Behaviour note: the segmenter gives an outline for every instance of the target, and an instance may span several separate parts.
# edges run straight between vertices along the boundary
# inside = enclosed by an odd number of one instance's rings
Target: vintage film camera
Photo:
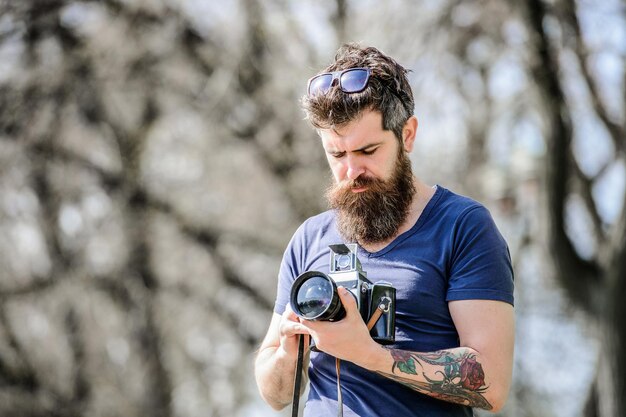
[[[382,344],[389,344],[395,342],[395,312],[396,290],[389,282],[379,281],[373,283],[367,279],[367,273],[362,270],[360,262],[356,256],[357,250],[357,244],[328,245],[331,250],[330,271],[328,275],[318,271],[308,271],[298,276],[292,287],[290,299],[291,308],[298,316],[308,320],[335,321],[341,320],[346,314],[337,292],[337,285],[347,288],[356,299],[358,308],[361,315],[366,323],[378,307],[382,306],[383,313],[369,333],[373,339]]]

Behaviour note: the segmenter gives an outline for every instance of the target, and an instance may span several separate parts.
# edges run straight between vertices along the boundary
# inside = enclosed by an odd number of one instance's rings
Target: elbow
[[[290,386],[291,382],[289,378],[285,376],[282,370],[285,366],[277,365],[273,357],[273,349],[266,349],[266,351],[262,351],[257,355],[254,374],[261,399],[275,411],[281,411],[290,404],[292,400],[293,390]]]
[[[273,410],[278,411],[282,411],[286,406],[286,405],[275,403],[270,403],[270,406]]]
[[[280,393],[273,392],[269,390],[263,388],[264,386],[261,382],[257,381],[258,391],[262,400],[271,407],[274,411],[281,411],[291,403],[291,401],[284,401],[287,400],[280,395]]]
[[[285,395],[281,390],[274,388],[272,390],[272,384],[265,379],[260,376],[259,373],[256,373],[256,380],[258,389],[261,399],[275,411],[280,411],[290,404],[290,401],[286,400]]]
[[[499,413],[504,407],[505,403],[503,402],[501,403],[499,403],[493,404],[492,408],[488,410],[491,413]]]
[[[491,413],[499,413],[502,409],[504,407],[504,403],[494,403],[490,409],[488,411]]]
[[[499,413],[505,407],[508,396],[508,390],[501,393],[497,393],[491,397],[489,403],[490,407],[486,410],[492,413]]]
[[[284,409],[289,403],[275,396],[274,393],[268,392],[262,388],[264,386],[258,383],[258,391],[262,400],[271,407],[274,411],[280,411]]]
[[[269,398],[263,397],[263,399],[272,409],[276,411],[280,411],[284,409],[290,403],[285,403],[277,401],[274,400]]]

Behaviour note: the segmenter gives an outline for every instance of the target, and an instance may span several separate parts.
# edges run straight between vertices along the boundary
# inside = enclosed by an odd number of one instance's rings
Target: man
[[[408,154],[412,151],[418,123],[413,113],[414,101],[404,68],[375,48],[348,44],[339,49],[332,65],[310,80],[303,104],[307,117],[318,132],[334,178],[326,196],[332,209],[307,220],[295,233],[285,253],[279,275],[278,293],[273,318],[256,360],[255,372],[261,395],[273,408],[280,410],[292,401],[299,334],[311,336],[319,352],[310,352],[309,372],[310,390],[304,416],[336,416],[338,399],[335,375],[335,358],[340,358],[343,411],[345,416],[472,416],[472,406],[498,412],[507,398],[511,378],[514,334],[513,277],[508,248],[483,205],[438,186],[432,188],[413,176]],[[337,290],[347,313],[345,318],[335,322],[299,319],[288,305],[292,282],[306,270],[329,271],[329,244],[358,242],[358,258],[371,281],[388,280],[397,290],[395,343],[385,347],[374,341],[358,311],[355,298],[341,286]]]

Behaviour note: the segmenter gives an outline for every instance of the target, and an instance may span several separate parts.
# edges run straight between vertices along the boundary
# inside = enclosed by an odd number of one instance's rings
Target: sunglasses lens
[[[311,79],[309,84],[308,93],[310,95],[314,95],[326,92],[330,87],[332,83],[333,79],[332,74],[323,74]]]
[[[369,75],[367,70],[363,69],[356,69],[354,70],[350,70],[343,73],[340,78],[342,90],[345,92],[350,93],[360,92],[360,91],[364,90],[367,85],[369,79]]]

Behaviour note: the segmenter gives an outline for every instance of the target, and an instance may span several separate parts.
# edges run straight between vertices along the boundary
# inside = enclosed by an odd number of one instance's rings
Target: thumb
[[[356,299],[350,291],[344,287],[340,286],[337,289],[340,299],[346,311],[347,315],[357,312],[358,314],[358,308]]]

